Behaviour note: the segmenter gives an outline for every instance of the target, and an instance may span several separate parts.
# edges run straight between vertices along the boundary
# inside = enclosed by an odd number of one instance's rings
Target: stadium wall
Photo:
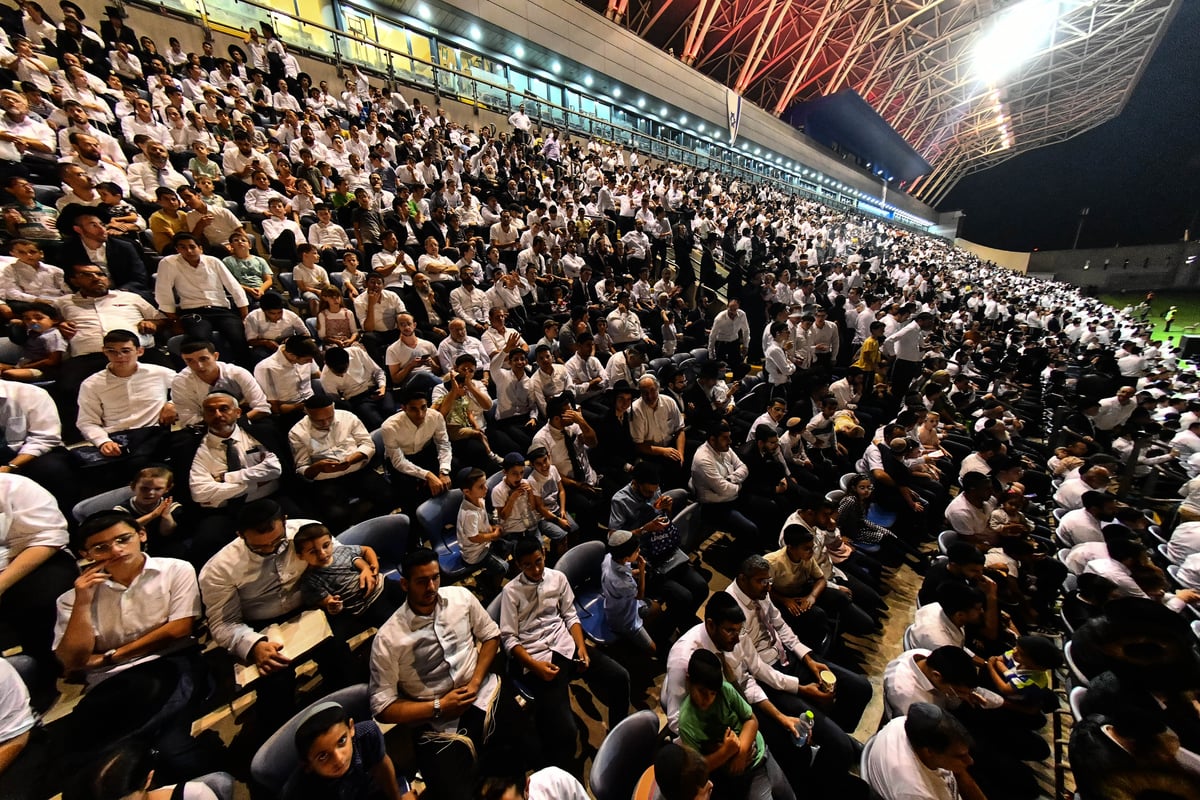
[[[1175,289],[1200,291],[1200,242],[1178,242],[1173,244],[1035,252],[1029,255],[1028,271],[1032,273],[1054,273],[1055,279],[1083,287],[1092,287],[1102,292],[1138,291]]]
[[[987,247],[958,237],[955,241],[955,245],[974,254],[985,261],[991,262],[1001,267],[1017,272],[1024,273],[1028,271],[1031,253],[1010,251]]]

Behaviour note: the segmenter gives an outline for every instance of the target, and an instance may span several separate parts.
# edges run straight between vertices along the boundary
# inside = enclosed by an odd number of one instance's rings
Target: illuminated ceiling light
[[[703,134],[705,131],[706,127],[704,123],[700,123],[697,128],[697,132]]]
[[[644,108],[646,103],[645,98],[640,98],[637,100],[637,104],[638,108]]]
[[[524,58],[526,52],[522,44],[517,44],[514,49],[514,53],[517,58]]]
[[[584,82],[586,86],[591,87],[593,84],[593,77],[589,74],[584,77]]]
[[[986,33],[977,42],[974,52],[974,71],[979,78],[989,85],[996,84],[1038,53],[1047,42],[1059,16],[1059,0],[1025,0],[999,15]],[[997,100],[998,94],[992,93]]]
[[[482,37],[482,32],[478,25],[472,24],[469,29],[470,36],[473,40],[478,42]]]
[[[682,125],[687,123],[688,119],[687,115],[681,115],[679,119],[679,123]]]
[[[428,6],[421,2],[417,7],[418,16],[423,20],[428,21],[431,19],[431,12]]]
[[[668,113],[668,109],[664,106],[665,107],[661,107],[659,111],[659,115],[665,118],[666,117]]]
[[[619,86],[612,89],[612,96],[615,98],[619,98],[621,95],[621,90]]]
[[[561,72],[561,65],[557,60],[551,63],[551,68],[554,73],[557,74]]]

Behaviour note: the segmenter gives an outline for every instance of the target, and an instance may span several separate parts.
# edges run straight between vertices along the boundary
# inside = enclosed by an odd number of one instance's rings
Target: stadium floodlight
[[[1000,14],[976,44],[974,54],[974,69],[979,78],[989,85],[995,85],[1035,55],[1048,41],[1059,16],[1059,0],[1025,0]]]

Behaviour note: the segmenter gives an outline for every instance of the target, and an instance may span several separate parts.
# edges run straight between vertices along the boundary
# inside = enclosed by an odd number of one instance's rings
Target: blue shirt
[[[644,626],[639,611],[643,603],[637,599],[638,588],[631,564],[614,560],[612,554],[606,554],[602,566],[601,585],[607,619],[610,626],[616,633],[633,634]]]

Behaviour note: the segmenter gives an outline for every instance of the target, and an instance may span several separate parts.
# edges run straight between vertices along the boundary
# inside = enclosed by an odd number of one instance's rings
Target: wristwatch
[[[433,718],[436,720],[441,718],[441,703],[440,698],[434,698],[433,705]]]

